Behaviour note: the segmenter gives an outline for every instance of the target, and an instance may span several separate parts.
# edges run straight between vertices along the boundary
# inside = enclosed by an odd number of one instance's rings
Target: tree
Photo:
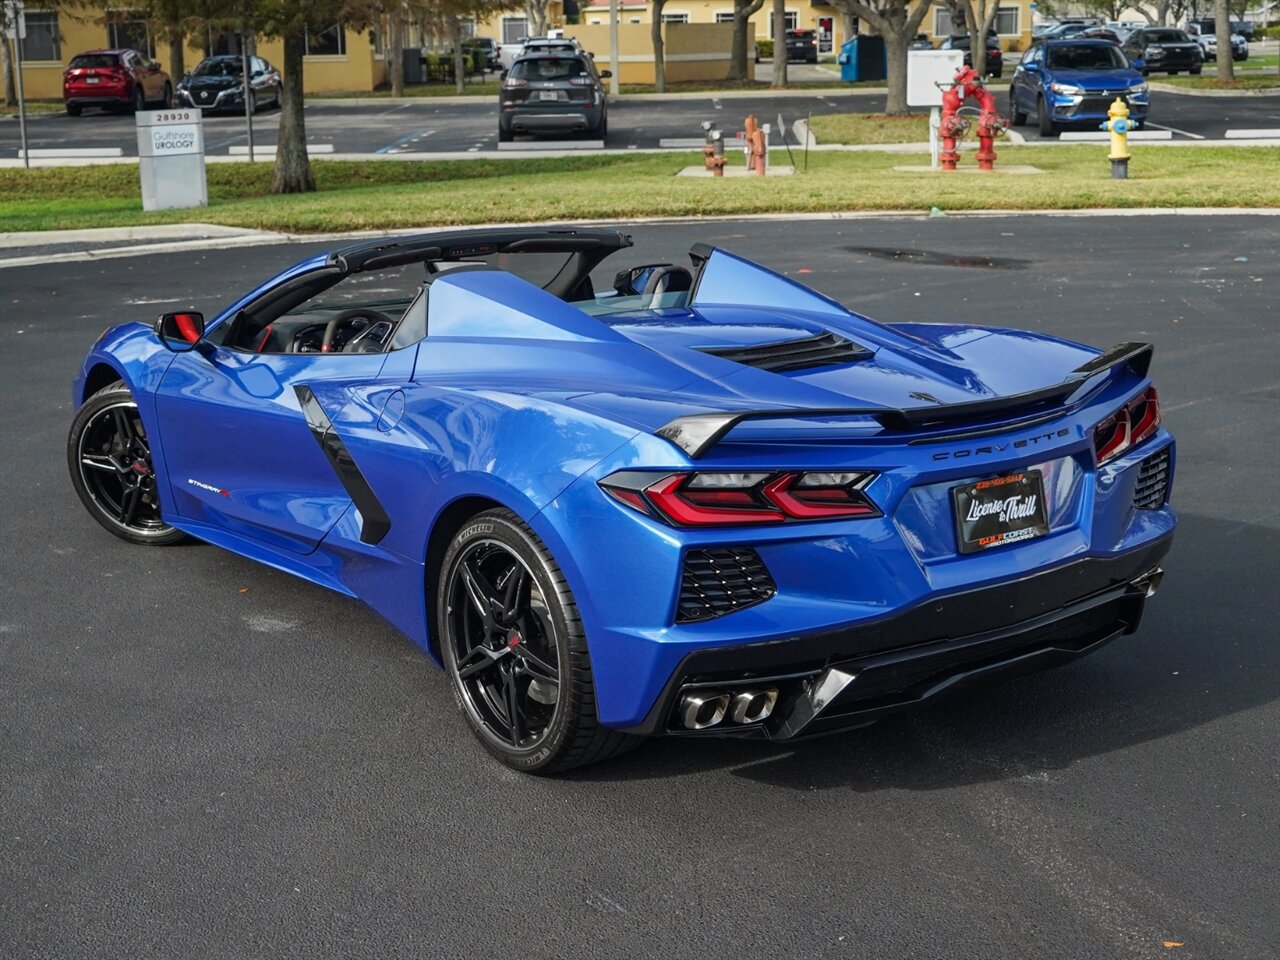
[[[787,87],[787,58],[785,0],[773,0],[773,74],[771,87],[777,89]]]
[[[526,0],[525,7],[528,35],[532,37],[540,37],[546,35],[549,16],[549,8],[550,0]]]
[[[734,81],[746,81],[748,74],[748,30],[750,18],[762,8],[765,0],[734,0],[733,17],[733,33],[730,68],[727,79]]]
[[[655,92],[660,93],[666,92],[665,61],[662,14],[666,0],[652,0],[651,7],[651,41],[653,50],[655,77]]]
[[[1232,35],[1230,17],[1229,0],[1214,0],[1214,11],[1217,54],[1217,77],[1220,82],[1233,83],[1235,79],[1231,40]]]
[[[907,50],[927,12],[932,6],[932,0],[832,0],[833,7],[866,20],[885,41],[887,92],[885,112],[889,114],[904,114],[908,112],[906,101]]]
[[[240,33],[279,38],[283,46],[281,106],[274,173],[271,190],[275,194],[309,192],[316,189],[306,146],[303,70],[309,36],[331,29],[364,28],[380,13],[377,0],[187,0],[182,5],[194,16],[198,16],[216,26],[232,27]]]
[[[947,6],[952,15],[952,33],[956,33],[958,28],[963,28],[969,37],[971,63],[974,70],[979,76],[985,76],[986,72],[987,49],[986,38],[993,28],[998,9],[998,0],[947,0]]]

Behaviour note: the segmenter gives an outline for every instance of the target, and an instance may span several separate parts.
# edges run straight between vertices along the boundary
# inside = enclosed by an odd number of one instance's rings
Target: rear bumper
[[[64,103],[71,106],[89,107],[94,106],[112,107],[131,104],[132,100],[132,90],[117,91],[109,93],[77,93],[68,92],[64,94]]]
[[[503,111],[500,116],[501,129],[511,132],[536,134],[581,132],[599,127],[604,106],[596,105],[573,106],[566,104],[545,107],[518,107]]]
[[[1171,534],[1121,556],[1081,560],[1022,579],[930,600],[892,617],[851,628],[781,641],[701,651],[688,655],[672,675],[644,722],[628,729],[641,734],[748,736],[782,740],[858,727],[985,677],[1039,670],[1069,662],[1137,629],[1146,599],[1160,583],[1159,564],[1172,543]],[[766,722],[740,728],[726,724],[695,732],[683,729],[676,714],[681,695],[690,691],[759,689],[765,686],[779,690],[777,707]]]

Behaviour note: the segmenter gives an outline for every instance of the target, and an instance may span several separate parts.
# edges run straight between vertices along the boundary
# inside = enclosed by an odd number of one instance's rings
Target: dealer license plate
[[[1032,470],[989,479],[952,489],[952,493],[959,549],[962,554],[968,554],[1011,543],[1024,541],[1047,534],[1049,530],[1040,471]]]

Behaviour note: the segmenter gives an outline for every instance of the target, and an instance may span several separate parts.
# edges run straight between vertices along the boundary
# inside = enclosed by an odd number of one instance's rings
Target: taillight
[[[875,475],[869,472],[706,472],[661,474],[625,470],[600,481],[600,486],[613,498],[635,510],[679,526],[703,526],[782,523],[796,521],[880,516],[880,512],[862,491]]]
[[[589,87],[594,85],[594,81],[589,77],[577,77],[569,79],[570,85],[577,86]]]
[[[1152,386],[1097,425],[1094,432],[1094,443],[1097,462],[1100,466],[1153,435],[1160,425],[1161,417],[1157,389]]]
[[[514,89],[526,87],[528,86],[528,81],[520,79],[508,78],[503,80],[502,85],[504,89]]]

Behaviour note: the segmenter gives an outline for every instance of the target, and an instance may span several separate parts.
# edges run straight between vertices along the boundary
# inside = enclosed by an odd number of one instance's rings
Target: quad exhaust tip
[[[770,717],[778,698],[778,690],[774,687],[756,689],[745,689],[731,693],[715,689],[689,691],[681,695],[678,712],[682,725],[688,730],[702,730],[716,726],[728,717],[732,724],[747,725],[760,722]]]

